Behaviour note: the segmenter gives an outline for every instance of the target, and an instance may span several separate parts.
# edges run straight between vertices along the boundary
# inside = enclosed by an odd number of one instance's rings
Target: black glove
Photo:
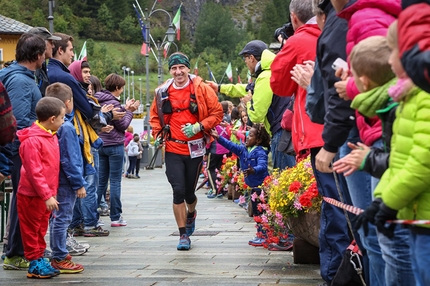
[[[368,233],[368,224],[369,222],[373,224],[375,223],[375,216],[379,210],[380,208],[380,204],[382,203],[382,199],[378,198],[373,201],[372,202],[370,206],[365,209],[363,213],[362,213],[356,217],[354,227],[354,231],[357,231],[362,225],[364,233],[367,237]]]
[[[397,210],[392,209],[387,206],[382,202],[378,211],[375,217],[375,225],[376,225],[379,232],[383,234],[389,238],[393,238],[394,236],[394,230],[396,225],[392,223],[387,227],[385,225],[388,220],[395,220],[397,215]]]

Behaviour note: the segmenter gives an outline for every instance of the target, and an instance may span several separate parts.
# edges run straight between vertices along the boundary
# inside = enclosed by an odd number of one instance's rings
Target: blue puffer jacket
[[[122,144],[124,144],[125,138],[125,131],[130,124],[133,118],[133,112],[125,110],[125,108],[121,106],[120,102],[112,93],[107,90],[103,90],[98,92],[94,95],[98,100],[101,106],[106,105],[113,104],[114,108],[119,108],[119,111],[126,112],[125,116],[119,120],[113,120],[107,123],[114,126],[112,132],[106,133],[105,132],[98,134],[103,141],[103,146],[112,146]]]
[[[93,109],[87,98],[87,93],[85,89],[81,85],[70,73],[67,67],[61,62],[55,59],[51,58],[48,64],[48,76],[51,83],[59,82],[68,85],[72,90],[73,94],[74,108],[80,111],[86,119],[93,117]]]
[[[35,110],[36,104],[42,97],[34,78],[34,72],[21,65],[16,62],[0,71],[0,80],[2,81],[5,88],[8,93],[12,106],[13,115],[15,116],[18,130],[28,127],[30,127],[37,118]],[[5,146],[11,152],[11,156],[17,155],[19,149],[20,143],[17,139]]]
[[[71,122],[72,118],[66,115],[64,124],[60,128],[57,133],[58,138],[59,142],[60,152],[60,173],[59,186],[69,186],[75,191],[79,189],[85,185],[85,181],[83,177],[84,173],[83,164],[84,164],[81,150],[81,146],[76,130],[74,126]]]
[[[41,98],[41,94],[35,81],[34,76],[34,72],[21,65],[16,62],[0,71],[0,79],[3,83],[11,101],[13,112],[17,122],[17,129],[19,130],[31,126],[32,124],[37,118],[35,111],[35,107],[37,103]]]
[[[240,166],[242,166],[242,169],[247,169],[250,165],[256,172],[245,178],[245,183],[249,186],[253,188],[260,186],[263,182],[265,178],[269,175],[268,170],[268,155],[269,151],[265,149],[261,146],[257,146],[253,149],[249,149],[243,145],[236,144],[223,138],[224,137],[219,137],[218,142],[223,146],[238,156],[240,160]]]

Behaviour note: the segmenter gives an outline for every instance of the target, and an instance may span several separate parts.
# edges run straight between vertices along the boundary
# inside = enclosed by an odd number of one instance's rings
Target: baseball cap
[[[45,27],[35,27],[31,29],[30,29],[27,33],[39,35],[40,36],[46,40],[61,40],[61,38],[57,36],[52,35]]]
[[[261,56],[262,52],[266,49],[268,49],[268,48],[267,44],[262,41],[258,40],[253,40],[246,44],[245,46],[239,54],[240,56],[246,54],[250,54],[256,56]]]

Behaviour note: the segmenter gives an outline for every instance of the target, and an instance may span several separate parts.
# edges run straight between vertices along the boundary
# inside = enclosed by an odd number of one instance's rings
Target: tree
[[[42,10],[43,9],[38,8],[34,11],[33,16],[31,22],[30,22],[32,26],[36,27],[45,26],[47,22],[46,18]]]
[[[267,4],[263,12],[263,19],[262,17],[263,22],[262,26],[261,26],[258,38],[263,41],[267,43],[274,41],[273,37],[274,31],[285,23],[285,19],[281,19],[278,15],[277,8],[272,1],[271,3]]]
[[[236,28],[231,16],[229,10],[223,8],[222,5],[211,2],[207,2],[203,6],[196,25],[195,40],[195,50],[197,54],[203,51],[207,47],[219,48],[227,58],[232,56],[232,49],[242,37],[242,33]]]
[[[129,15],[127,15],[124,19],[124,20],[120,22],[119,26],[119,30],[122,37],[123,42],[132,43],[141,43],[142,41],[142,37],[140,28],[137,27],[137,21],[136,17],[133,17]]]
[[[103,3],[100,7],[99,11],[98,9],[97,18],[98,22],[105,26],[108,30],[112,30],[114,28],[114,24],[112,15],[105,3]]]

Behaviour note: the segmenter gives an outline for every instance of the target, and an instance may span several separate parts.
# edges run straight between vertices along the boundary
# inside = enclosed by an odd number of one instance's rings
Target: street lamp
[[[139,99],[140,101],[139,112],[142,113],[142,78],[140,78],[138,79],[139,83]]]
[[[173,28],[171,15],[167,11],[163,9],[159,9],[153,10],[155,2],[150,12],[148,14],[148,9],[145,9],[147,16],[145,17],[146,23],[146,36],[145,34],[146,42],[146,101],[146,114],[144,122],[144,126],[146,126],[147,136],[147,143],[149,147],[150,141],[150,123],[149,125],[150,107],[149,98],[150,98],[149,75],[149,58],[150,36],[151,38],[150,31],[150,17],[156,12],[162,12],[168,15],[169,19],[169,27],[166,32],[167,42],[173,42],[174,40],[175,32]],[[160,68],[160,62],[161,64],[160,55],[160,47],[164,42],[159,45],[157,43],[158,53],[158,59],[159,71],[158,69],[159,77],[159,86],[161,78],[160,73],[162,74],[162,70]],[[140,8],[139,4],[137,3]]]
[[[168,43],[174,43],[174,41],[176,33],[171,23],[165,34],[165,40],[167,37],[167,42],[164,40],[161,44],[161,40],[159,38],[157,41],[158,61],[158,85],[160,85],[164,81],[163,78],[164,75],[162,63],[162,58],[161,56],[164,45]]]
[[[122,69],[124,73],[124,80],[126,80],[126,71],[127,67],[126,66],[122,66]],[[124,90],[123,94],[124,100],[124,106],[126,103],[126,90],[124,85]]]
[[[133,92],[132,93],[133,99],[135,99],[135,95],[134,94],[135,90],[134,83],[134,71],[131,71],[132,77],[132,81],[131,85],[132,83]]]
[[[51,33],[54,33],[54,29],[53,22],[54,18],[53,13],[53,9],[55,5],[55,4],[54,0],[49,0],[49,4],[48,8],[49,10],[49,14],[47,18],[49,23],[49,29]]]
[[[166,32],[167,40],[167,41],[171,43],[172,42],[174,41],[176,33],[174,29],[173,30],[173,25],[171,24],[170,23],[169,27]]]
[[[129,71],[130,73],[130,69],[128,66],[126,69],[128,77],[128,95],[127,97],[129,100],[130,96],[130,75]]]

